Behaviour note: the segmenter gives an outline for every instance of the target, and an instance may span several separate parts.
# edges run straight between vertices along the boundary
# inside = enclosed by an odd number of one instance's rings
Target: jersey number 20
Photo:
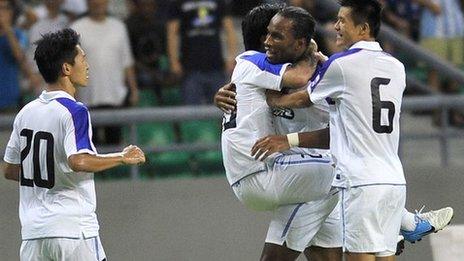
[[[36,186],[49,189],[53,187],[55,182],[54,163],[54,139],[51,133],[47,132],[40,131],[33,135],[33,130],[28,129],[24,129],[20,132],[20,136],[26,137],[26,146],[21,152],[21,178],[20,182],[21,186],[26,186],[33,187],[35,183]],[[31,149],[32,146],[33,168],[33,179],[28,179],[24,177],[23,162],[28,155]],[[42,139],[46,144],[45,149],[47,172],[47,179],[42,179],[40,164],[40,156],[41,144]]]
[[[375,132],[380,133],[391,133],[393,130],[393,120],[395,112],[395,106],[393,102],[389,101],[382,101],[380,98],[380,92],[379,90],[381,85],[387,85],[390,83],[390,79],[377,77],[371,80],[371,90],[373,113],[372,117],[373,119],[373,128]],[[381,113],[382,109],[388,110],[388,125],[381,125]]]

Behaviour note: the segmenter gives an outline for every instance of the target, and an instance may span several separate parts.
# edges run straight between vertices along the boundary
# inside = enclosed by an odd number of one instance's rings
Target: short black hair
[[[277,13],[279,15],[292,21],[293,25],[292,29],[294,37],[298,39],[302,38],[306,39],[308,46],[315,32],[315,26],[316,24],[315,20],[311,14],[302,8],[293,6],[287,6]]]
[[[74,64],[74,59],[78,53],[76,47],[79,43],[80,36],[77,32],[69,28],[67,28],[59,31],[43,35],[41,39],[35,42],[37,46],[35,52],[34,58],[37,64],[39,70],[46,83],[55,83],[58,79],[61,73],[63,63]]]
[[[341,0],[339,4],[343,7],[349,7],[352,9],[351,16],[356,26],[362,23],[368,23],[370,30],[370,35],[376,38],[379,33],[381,24],[382,6],[377,0]]]
[[[278,13],[286,5],[282,4],[262,4],[250,10],[243,20],[241,25],[242,29],[242,33],[245,49],[246,50],[250,50],[261,51],[262,47],[262,37],[265,37],[267,34],[267,28],[273,16]]]

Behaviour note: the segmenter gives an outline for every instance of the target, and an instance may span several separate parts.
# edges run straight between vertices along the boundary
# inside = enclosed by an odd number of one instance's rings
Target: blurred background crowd
[[[45,86],[33,59],[34,43],[42,34],[69,26],[81,34],[81,44],[86,53],[90,67],[88,88],[80,88],[76,98],[85,103],[91,110],[133,107],[150,107],[211,104],[213,96],[217,89],[227,82],[233,69],[236,55],[243,51],[240,26],[242,17],[253,7],[262,3],[284,2],[307,9],[318,21],[316,40],[323,53],[329,55],[339,51],[334,43],[336,35],[333,26],[336,15],[323,4],[324,0],[291,0],[285,1],[255,0],[54,0],[0,0],[0,114],[17,112],[23,105],[38,95]],[[402,35],[459,68],[464,70],[464,23],[463,12],[464,0],[381,0],[384,6],[384,21]],[[413,75],[434,92],[445,93],[461,93],[464,88],[455,81],[445,78],[425,64],[409,59],[402,59],[405,54],[397,50],[387,40],[381,43],[386,51],[399,58],[406,65],[408,74]],[[199,123],[195,122],[188,124],[179,124],[138,126],[140,130],[157,128],[164,129],[164,137],[157,140],[152,131],[141,135],[141,141],[160,143],[170,140],[174,142],[192,139]],[[120,127],[94,128],[95,144],[122,144],[125,131]],[[452,109],[449,113],[449,124],[458,127],[464,126],[464,115],[459,111]],[[442,117],[436,112],[415,112],[430,114],[435,125],[439,125]],[[217,125],[212,126],[211,139],[218,142],[220,131]],[[408,89],[408,93],[421,94],[418,90]],[[175,158],[182,158],[181,153],[176,153]]]

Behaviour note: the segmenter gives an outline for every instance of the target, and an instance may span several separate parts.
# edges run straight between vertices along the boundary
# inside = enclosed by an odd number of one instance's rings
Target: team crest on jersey
[[[282,117],[286,119],[293,119],[295,115],[293,110],[289,108],[283,108],[275,107],[271,109],[274,116],[278,117]]]

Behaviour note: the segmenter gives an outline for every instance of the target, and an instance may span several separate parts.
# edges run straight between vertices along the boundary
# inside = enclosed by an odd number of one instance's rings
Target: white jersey
[[[95,212],[96,202],[93,173],[75,173],[68,164],[68,158],[72,155],[80,153],[96,154],[96,150],[91,141],[91,125],[88,110],[82,103],[76,102],[74,98],[65,92],[61,91],[48,92],[44,91],[39,98],[26,105],[18,114],[15,119],[12,133],[6,149],[4,160],[9,164],[21,164],[20,187],[20,199],[19,214],[22,227],[22,240],[50,237],[80,238],[83,234],[84,238],[98,236],[99,227]]]
[[[327,128],[329,125],[329,111],[328,104],[320,104],[305,108],[300,109],[280,108],[271,108],[274,116],[274,121],[277,134],[285,134],[297,132],[309,132]],[[289,153],[294,154],[294,153],[314,155],[329,155],[329,150],[309,148],[302,148],[296,147],[287,152],[282,152],[285,154]]]
[[[334,186],[345,187],[374,184],[405,184],[402,165],[398,156],[399,132],[399,122],[402,98],[405,87],[405,72],[403,64],[393,57],[383,52],[378,43],[361,41],[353,45],[349,50],[333,55],[320,69],[314,80],[308,87],[311,101],[316,104],[328,101],[330,105],[330,134],[331,138],[330,147],[336,166],[336,178],[334,182]]]
[[[231,114],[225,114],[223,122],[222,145],[223,162],[228,180],[231,184],[250,174],[265,170],[265,163],[254,159],[251,155],[251,148],[258,139],[271,134],[275,134],[272,112],[266,102],[265,89],[280,91],[282,78],[288,64],[271,64],[267,59],[265,54],[254,51],[248,51],[239,55],[236,59],[237,63],[233,72],[231,81],[236,85],[236,91],[237,109],[235,113]]]

